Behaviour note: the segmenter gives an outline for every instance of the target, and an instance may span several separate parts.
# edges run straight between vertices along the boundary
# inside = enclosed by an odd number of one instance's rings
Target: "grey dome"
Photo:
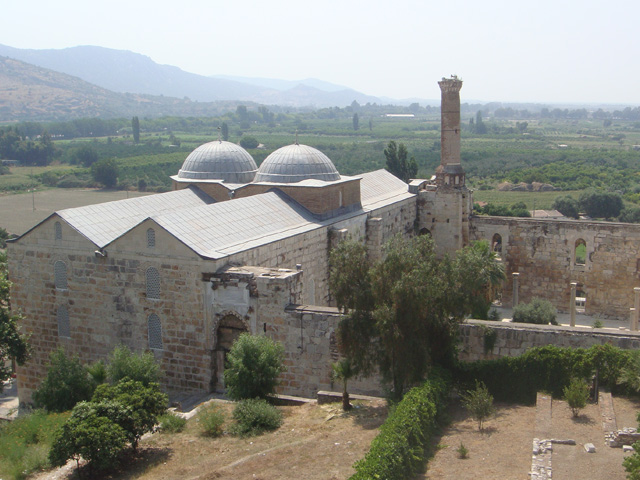
[[[214,141],[202,145],[195,149],[185,160],[178,174],[178,178],[187,179],[218,180],[231,183],[249,183],[253,181],[257,168],[255,161],[245,149],[233,143],[224,141]]]
[[[309,179],[313,179],[325,181],[335,181],[341,178],[339,173],[330,159],[317,149],[304,145],[295,144],[280,148],[269,155],[261,165],[255,178],[255,182],[290,183],[294,183]]]

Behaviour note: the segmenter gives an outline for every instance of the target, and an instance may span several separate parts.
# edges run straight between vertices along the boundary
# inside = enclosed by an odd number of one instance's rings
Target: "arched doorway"
[[[220,317],[215,333],[215,344],[212,357],[213,363],[212,368],[213,376],[211,384],[212,390],[220,391],[224,389],[224,372],[226,357],[236,339],[244,332],[248,332],[248,328],[245,322],[237,315],[230,313]]]

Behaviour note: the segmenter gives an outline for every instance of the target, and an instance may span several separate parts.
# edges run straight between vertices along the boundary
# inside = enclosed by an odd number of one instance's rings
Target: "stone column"
[[[637,326],[636,314],[637,310],[634,307],[630,308],[629,327],[630,332],[631,331],[637,331],[638,325]]]
[[[570,325],[571,327],[575,327],[576,315],[576,291],[577,283],[573,282],[570,284],[571,288],[571,292],[570,307],[569,305],[570,311]]]
[[[465,180],[464,171],[461,166],[460,143],[460,134],[461,130],[460,121],[460,90],[462,87],[462,81],[456,75],[449,78],[444,78],[438,83],[441,90],[441,163],[436,169],[436,184],[439,186],[446,186],[452,188],[460,188],[464,187]]]
[[[634,305],[635,313],[633,327],[632,331],[637,331],[638,329],[638,320],[640,312],[640,287],[635,287],[634,290]]]
[[[519,273],[513,273],[512,275],[513,281],[513,285],[512,304],[512,308],[515,308],[518,304],[518,295],[519,287],[518,285]]]

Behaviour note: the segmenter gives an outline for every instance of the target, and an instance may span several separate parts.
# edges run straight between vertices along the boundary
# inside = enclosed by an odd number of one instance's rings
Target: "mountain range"
[[[0,46],[0,97],[0,121],[35,119],[74,118],[78,115],[107,117],[121,114],[132,108],[140,115],[181,114],[197,115],[209,110],[216,111],[221,106],[207,105],[194,106],[203,102],[251,102],[288,107],[314,107],[347,106],[355,100],[360,103],[383,103],[380,98],[366,95],[349,88],[314,79],[295,81],[225,76],[209,77],[186,72],[174,66],[157,64],[148,57],[137,53],[94,46],[83,46],[61,49],[19,49],[4,45]],[[194,112],[188,112],[190,105],[194,107]],[[163,113],[162,108],[170,108]]]

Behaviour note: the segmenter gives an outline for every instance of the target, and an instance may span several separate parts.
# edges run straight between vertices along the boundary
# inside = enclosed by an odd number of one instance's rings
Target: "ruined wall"
[[[472,193],[465,189],[445,188],[439,187],[435,189],[423,190],[419,192],[418,205],[417,229],[421,232],[428,232],[435,241],[438,253],[447,253],[452,254],[469,243],[469,221],[472,205]]]
[[[565,221],[476,216],[471,219],[471,239],[492,241],[495,234],[500,234],[502,241],[501,258],[505,265],[507,279],[503,294],[503,302],[508,305],[512,300],[512,273],[519,272],[519,302],[528,302],[536,296],[550,300],[560,311],[568,311],[570,300],[570,282],[578,282],[578,289],[586,294],[586,314],[628,318],[629,308],[633,307],[633,287],[640,287],[640,225],[605,222]],[[583,241],[586,245],[586,258],[583,265],[576,262],[575,249],[576,243]]]
[[[640,332],[620,331],[609,329],[598,329],[544,325],[515,324],[499,322],[469,320],[460,326],[460,336],[459,359],[463,361],[471,361],[521,355],[531,348],[552,345],[560,347],[581,348],[588,348],[594,345],[609,344],[622,349],[640,349]],[[484,333],[487,328],[493,329],[497,335],[493,350],[489,352],[484,351]]]

